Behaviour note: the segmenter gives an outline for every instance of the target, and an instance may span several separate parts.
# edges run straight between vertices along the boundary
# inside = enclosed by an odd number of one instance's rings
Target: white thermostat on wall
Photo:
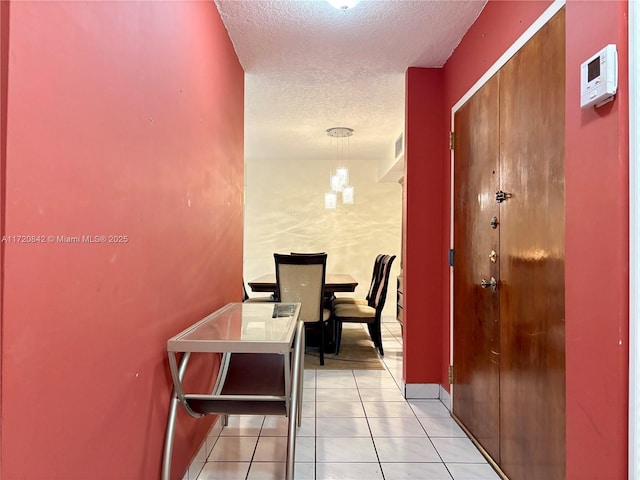
[[[617,91],[618,81],[618,71],[617,52],[615,44],[609,44],[604,48],[586,61],[581,66],[581,107],[586,108],[592,106],[598,107],[612,100]]]

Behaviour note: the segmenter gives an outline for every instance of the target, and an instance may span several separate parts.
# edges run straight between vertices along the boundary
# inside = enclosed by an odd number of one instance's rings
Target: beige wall
[[[326,251],[328,255],[327,271],[335,273],[350,273],[360,282],[355,294],[364,297],[369,286],[374,259],[380,253],[397,255],[392,271],[384,314],[395,316],[396,286],[395,278],[400,268],[402,197],[401,186],[397,183],[378,183],[377,161],[348,161],[352,183],[355,188],[355,204],[348,206],[339,204],[335,211],[324,211],[324,193],[328,190],[330,161],[247,160],[245,168],[245,183],[244,279],[248,281],[260,275],[274,271],[273,253]]]

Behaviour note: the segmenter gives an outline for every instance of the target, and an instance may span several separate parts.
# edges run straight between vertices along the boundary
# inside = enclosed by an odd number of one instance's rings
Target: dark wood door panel
[[[527,43],[501,70],[500,119],[501,143],[500,152],[501,188],[511,196],[501,204],[501,261],[500,265],[501,361],[500,393],[501,407],[501,468],[511,479],[563,479],[565,475],[565,407],[564,268],[564,121],[565,91],[564,10],[562,10]]]
[[[499,296],[489,288],[481,289],[481,279],[498,278],[499,264],[490,260],[490,251],[499,251],[499,230],[491,228],[491,218],[500,214],[493,196],[499,185],[498,161],[499,157],[499,123],[498,108],[499,80],[496,76],[455,114],[454,222],[454,293],[455,297],[454,320],[454,356],[455,380],[453,388],[453,412],[495,460],[499,459]]]

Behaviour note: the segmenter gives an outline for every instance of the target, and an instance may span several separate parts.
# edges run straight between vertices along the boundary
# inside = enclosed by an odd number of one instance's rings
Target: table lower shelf
[[[232,414],[287,415],[287,403],[285,387],[285,371],[284,356],[279,354],[237,353],[231,354],[227,374],[220,395],[228,398],[225,399],[214,399],[198,395],[185,395],[188,405],[193,411],[203,415],[213,413]],[[235,396],[256,396],[257,400],[233,400],[228,397]]]

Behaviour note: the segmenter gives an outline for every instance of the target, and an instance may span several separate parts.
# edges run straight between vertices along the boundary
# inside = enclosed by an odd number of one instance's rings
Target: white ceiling
[[[407,67],[442,67],[483,8],[487,0],[363,0],[354,8],[344,11],[336,9],[323,0],[215,0],[245,73],[245,155],[248,161],[275,158],[296,158],[300,160],[328,159],[331,145],[325,129],[337,126],[353,127],[354,134],[350,141],[349,158],[371,160],[392,159],[394,142],[404,127],[404,75]]]

